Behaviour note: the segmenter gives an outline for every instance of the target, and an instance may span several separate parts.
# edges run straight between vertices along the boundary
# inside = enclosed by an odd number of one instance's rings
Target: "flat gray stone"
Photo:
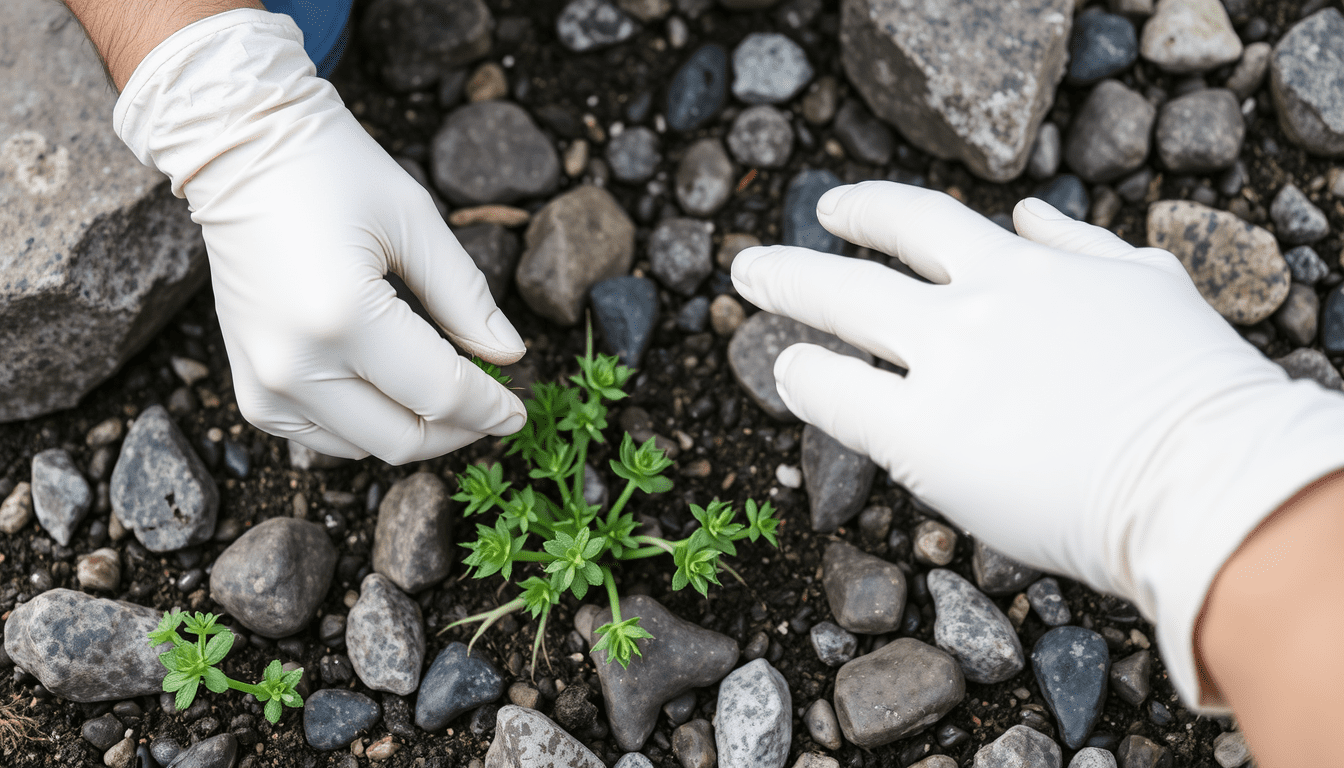
[[[1270,61],[1271,93],[1280,124],[1290,139],[1316,154],[1335,157],[1344,156],[1344,79],[1338,76],[1344,69],[1344,15],[1337,8],[1324,8],[1294,25],[1275,45]]]
[[[448,487],[438,476],[427,472],[418,472],[395,483],[380,503],[372,556],[373,569],[390,579],[402,590],[408,593],[415,593],[440,581],[447,575],[452,564],[453,529],[456,518]]]
[[[998,683],[1013,677],[1025,668],[1025,654],[1011,622],[992,601],[962,577],[947,569],[936,569],[929,572],[927,579],[928,588],[935,604],[934,640],[939,647],[957,659],[969,681],[980,683]]]
[[[522,108],[510,101],[492,100],[465,105],[451,112],[433,141],[433,177],[436,186],[450,201],[458,205],[505,203],[548,195],[558,187],[561,170],[558,156],[551,143]]]
[[[758,312],[750,317],[738,328],[729,344],[729,363],[736,380],[754,402],[774,418],[783,421],[797,421],[796,417],[787,408],[778,393],[773,371],[776,358],[786,348],[796,343],[808,343],[820,345],[836,352],[870,362],[872,357],[835,337],[786,317],[765,312]]]
[[[1181,261],[1205,300],[1229,321],[1243,325],[1253,324],[1270,316],[1287,297],[1291,275],[1272,234],[1232,214],[1189,201],[1163,200],[1149,206],[1147,222],[1147,245],[1169,250]]]
[[[75,527],[83,520],[93,501],[93,495],[88,483],[76,467],[69,454],[59,447],[38,452],[33,456],[31,467],[31,504],[39,523],[60,546],[68,546],[72,539]]]
[[[470,710],[499,699],[504,692],[504,678],[480,650],[473,649],[469,655],[466,645],[460,642],[452,642],[439,652],[421,682],[415,713],[415,726],[427,731],[437,731],[444,728],[457,717]]]
[[[995,182],[1009,181],[1023,171],[1040,125],[1054,99],[1055,88],[1064,76],[1074,3],[1070,0],[1025,0],[1012,4],[988,0],[923,5],[919,13],[891,0],[844,0],[841,5],[840,47],[847,76],[875,114],[897,127],[912,143],[939,158],[962,160],[974,174]],[[947,55],[952,50],[965,55]]]
[[[686,296],[693,295],[701,282],[713,272],[713,262],[712,223],[692,218],[675,217],[661,221],[648,238],[647,250],[652,273],[667,288]]]
[[[899,638],[877,650],[850,662],[837,673],[834,691],[835,712],[845,737],[857,746],[871,748],[884,745],[918,732],[935,723],[961,702],[965,694],[965,682],[960,666],[947,653],[912,638]]]
[[[802,439],[802,470],[808,496],[812,531],[823,533],[833,532],[858,514],[868,498],[877,467],[867,456],[851,451],[821,430],[810,424],[804,427]]]
[[[80,25],[63,5],[40,0],[12,0],[5,5],[5,22],[0,34],[0,104],[7,105],[0,115],[0,320],[0,423],[32,418],[71,406],[108,378],[148,342],[208,279],[208,265],[199,226],[191,221],[186,201],[174,198],[160,172],[140,164],[114,132],[109,118],[116,100],[99,59]]]
[[[1047,736],[1025,725],[1014,725],[991,743],[979,749],[974,758],[972,768],[1018,768],[1024,766],[1035,768],[1062,768],[1062,756],[1059,746]]]
[[[1072,122],[1064,152],[1068,164],[1082,179],[1095,183],[1110,182],[1142,167],[1149,153],[1150,136],[1157,112],[1156,108],[1138,92],[1115,80],[1107,79],[1095,85]]]
[[[374,59],[384,83],[396,91],[405,92],[430,89],[445,75],[486,55],[490,50],[494,19],[483,0],[376,0],[365,11],[360,29],[360,41]]]
[[[978,588],[987,595],[1004,595],[1016,593],[1025,589],[1040,577],[1040,572],[993,549],[976,539],[972,559],[972,571]]]
[[[1229,89],[1213,88],[1200,90],[1168,101],[1162,107],[1157,118],[1156,137],[1158,154],[1167,168],[1176,173],[1203,175],[1231,167],[1239,157],[1246,127],[1236,97]]]
[[[399,590],[391,580],[379,573],[367,575],[361,584],[359,598],[347,617],[345,639],[348,657],[357,676],[369,688],[406,696],[414,692],[418,686],[425,650],[424,626],[419,606]]]
[[[896,631],[900,627],[906,600],[906,581],[903,571],[895,564],[869,554],[843,541],[834,541],[827,545],[823,561],[823,584],[831,612],[840,626],[850,631],[866,634],[879,634]]]
[[[715,720],[715,738],[720,768],[783,768],[788,756],[791,739],[792,698],[785,678],[765,659],[757,659],[732,672],[720,683]]]
[[[1203,72],[1237,61],[1244,49],[1220,0],[1159,0],[1153,14],[1144,25],[1140,40],[1140,54],[1147,60],[1170,72],[1179,73]]]
[[[1101,716],[1105,701],[1109,666],[1109,650],[1105,640],[1096,632],[1082,627],[1062,626],[1048,631],[1037,641],[1032,653],[1032,667],[1046,705],[1054,716],[1061,740],[1071,749],[1079,749],[1084,745]]]
[[[485,757],[484,768],[551,768],[561,766],[568,768],[604,768],[606,764],[576,739],[544,715],[534,710],[509,705],[501,708],[496,717],[495,736]]]
[[[734,50],[732,56],[733,75],[732,92],[737,99],[748,104],[781,104],[789,101],[806,87],[814,74],[803,48],[782,33],[753,32],[747,35]]]
[[[337,552],[323,528],[315,523],[288,517],[277,517],[265,521],[247,531],[222,552],[216,560],[210,578],[211,597],[248,629],[263,636],[273,638],[287,637],[306,627],[318,611],[324,599],[335,569]]]
[[[214,532],[219,501],[218,489],[209,471],[163,406],[154,405],[140,413],[127,433],[110,480],[110,499],[113,512],[147,549],[154,552],[168,552],[208,541]]]
[[[53,694],[75,702],[112,701],[159,694],[165,671],[157,656],[170,648],[169,644],[151,647],[146,636],[157,627],[162,612],[143,606],[90,596],[81,592],[60,588],[47,591],[16,608],[4,625],[4,650],[14,663],[37,678]]]
[[[733,669],[739,654],[737,645],[731,638],[680,619],[649,596],[633,595],[622,598],[620,604],[622,618],[641,617],[640,626],[653,635],[653,639],[637,641],[641,655],[632,658],[627,669],[607,660],[605,653],[590,653],[600,679],[612,735],[623,751],[639,751],[652,732],[663,704],[693,689],[715,684]],[[611,622],[611,611],[607,607],[594,618],[592,624],[595,629]]]
[[[733,163],[717,138],[705,138],[697,141],[688,148],[679,163],[675,178],[675,190],[678,202],[684,212],[692,216],[705,217],[713,216],[727,201],[733,192]]]
[[[323,689],[315,692],[305,700],[303,719],[305,737],[310,746],[316,749],[326,751],[344,748],[377,723],[380,717],[380,708],[377,702],[362,693],[341,689]]]
[[[531,309],[551,321],[565,325],[574,325],[582,319],[584,303],[592,286],[605,279],[627,274],[633,262],[635,226],[609,192],[594,186],[584,185],[555,197],[534,216],[525,234],[525,250],[517,268],[516,283],[520,294]]]

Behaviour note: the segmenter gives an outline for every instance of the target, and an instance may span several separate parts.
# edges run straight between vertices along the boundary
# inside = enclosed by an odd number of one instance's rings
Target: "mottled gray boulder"
[[[156,405],[148,408],[137,417],[127,434],[111,476],[110,497],[112,509],[124,527],[132,531],[146,548],[155,552],[168,552],[207,541],[214,533],[219,500],[218,489],[208,470],[163,406]]]
[[[937,645],[957,659],[968,680],[979,683],[999,683],[1014,676],[1025,668],[1025,654],[1013,626],[1001,610],[987,597],[962,577],[947,569],[936,569],[929,572],[927,579],[928,588],[935,604],[934,638]]]
[[[906,583],[903,571],[894,564],[867,553],[843,541],[836,541],[828,544],[823,561],[823,583],[829,606],[837,624],[850,631],[868,634],[878,634],[895,631],[900,627],[906,598]]]
[[[44,0],[11,0],[6,5],[0,32],[0,128],[0,384],[0,423],[31,418],[75,405],[83,396],[112,375],[174,315],[207,280],[208,266],[199,227],[190,220],[186,202],[173,197],[162,174],[141,164],[114,133],[109,117],[116,99],[98,57],[77,21],[62,5]]]
[[[1108,79],[1100,82],[1092,89],[1070,128],[1065,148],[1065,157],[1068,164],[1081,178],[1094,183],[1109,182],[1143,166],[1149,151],[1151,130],[1156,116],[1156,108],[1139,93],[1117,81]]]
[[[815,532],[831,533],[858,514],[868,497],[877,467],[867,456],[851,451],[821,430],[809,424],[804,427],[802,439],[802,469],[809,501],[811,526]]]
[[[939,158],[963,160],[973,173],[999,183],[1016,177],[1024,169],[1038,129],[1053,101],[1055,88],[1064,75],[1074,2],[1070,0],[1025,0],[1012,4],[991,0],[922,4],[917,12],[889,0],[843,0],[841,7],[841,49],[848,78],[877,115],[896,126],[911,142]],[[952,50],[965,55],[947,55]]]
[[[560,163],[554,147],[525,111],[519,105],[503,100],[490,100],[466,105],[451,112],[433,141],[433,174],[435,185],[449,200],[458,205],[473,205],[489,203],[508,203],[527,198],[544,196],[556,190],[560,177]]]
[[[452,563],[452,534],[456,516],[452,510],[451,494],[445,483],[432,473],[419,472],[395,483],[380,503],[372,557],[373,570],[391,579],[404,592],[414,593],[442,580],[447,575]]]
[[[519,292],[531,309],[549,320],[565,325],[573,325],[582,319],[583,304],[591,287],[601,280],[627,274],[633,261],[635,227],[633,223],[611,195],[598,187],[584,185],[558,196],[535,214],[525,234],[525,250],[517,268],[516,281]]]
[[[1232,214],[1189,201],[1163,200],[1149,206],[1147,222],[1147,241],[1149,246],[1169,250],[1180,260],[1205,300],[1232,323],[1249,325],[1269,317],[1282,303],[1289,291],[1290,273],[1272,234]]]
[[[1344,77],[1339,76],[1344,70],[1344,16],[1337,8],[1324,8],[1294,25],[1275,45],[1270,61],[1271,93],[1280,124],[1290,139],[1314,153],[1332,157],[1344,156]]]
[[[835,711],[842,731],[849,741],[863,748],[877,747],[918,732],[933,724],[959,704],[965,696],[965,681],[960,666],[949,654],[912,638],[899,638],[877,650],[847,663],[837,673],[834,692]]]
[[[418,685],[425,652],[424,626],[419,606],[399,590],[391,580],[379,573],[367,575],[361,584],[359,598],[347,617],[345,639],[348,656],[357,676],[369,688],[406,696],[414,692]]]
[[[720,768],[783,768],[788,756],[791,739],[792,698],[785,678],[764,659],[757,659],[731,673],[720,683],[715,720],[715,738]]]
[[[439,731],[461,714],[484,704],[498,700],[504,691],[504,680],[499,672],[480,651],[473,649],[469,655],[467,646],[460,642],[451,642],[439,653],[422,680],[415,710],[415,724],[425,731]]]
[[[74,529],[82,520],[92,504],[93,496],[88,483],[75,466],[69,454],[64,449],[54,448],[38,452],[33,457],[31,467],[31,504],[39,523],[60,546],[68,546],[73,536]]]
[[[376,62],[383,81],[395,91],[427,90],[449,72],[475,61],[489,52],[494,21],[483,0],[375,0],[364,13],[360,31],[361,42]]]
[[[605,653],[590,653],[600,679],[612,735],[624,751],[638,751],[652,732],[663,704],[695,688],[713,685],[731,671],[739,655],[737,644],[731,638],[680,619],[649,596],[633,595],[620,599],[621,618],[641,617],[640,626],[652,634],[654,639],[637,641],[642,655],[633,657],[626,669],[608,660]],[[610,608],[601,611],[592,621],[594,629],[611,622]]]
[[[1004,595],[1022,591],[1041,576],[1040,572],[993,549],[976,539],[972,559],[972,570],[978,589],[989,595]]]
[[[1156,139],[1159,157],[1172,172],[1189,174],[1207,174],[1232,166],[1238,159],[1245,133],[1245,124],[1235,95],[1228,89],[1213,88],[1200,90],[1165,102],[1157,118]]]
[[[1016,768],[1021,765],[1033,768],[1062,768],[1062,756],[1059,746],[1047,736],[1025,725],[1015,725],[992,742],[978,750],[974,759],[973,768]]]
[[[1237,61],[1244,49],[1220,0],[1159,0],[1153,16],[1144,24],[1140,41],[1140,54],[1147,60],[1170,72],[1181,73],[1202,72]]]
[[[501,708],[496,716],[495,737],[485,757],[484,768],[551,768],[561,766],[568,768],[605,768],[605,764],[585,746],[550,719],[535,710],[509,705]]]
[[[35,676],[53,694],[75,702],[114,701],[159,693],[165,670],[157,656],[171,646],[151,647],[146,635],[156,627],[161,616],[155,609],[59,588],[41,594],[16,608],[4,625],[4,650],[15,664]]]
[[[765,312],[758,312],[750,317],[738,328],[729,344],[729,363],[736,380],[756,404],[777,420],[794,422],[796,418],[787,408],[778,393],[773,369],[776,359],[784,349],[796,343],[809,343],[823,346],[833,351],[871,362],[871,356],[831,335],[786,317]]]
[[[688,148],[679,163],[675,178],[675,191],[679,205],[688,215],[704,217],[712,216],[726,203],[733,190],[733,164],[720,141],[715,138],[705,138],[697,141]]]
[[[211,597],[248,629],[266,637],[277,638],[289,636],[305,627],[317,613],[331,581],[338,554],[322,527],[315,523],[288,517],[278,517],[267,520],[249,530],[232,543],[215,561],[210,580]]]

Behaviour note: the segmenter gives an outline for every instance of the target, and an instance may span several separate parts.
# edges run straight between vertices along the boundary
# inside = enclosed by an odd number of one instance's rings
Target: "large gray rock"
[[[1232,214],[1189,201],[1163,200],[1149,206],[1147,221],[1147,241],[1149,246],[1169,250],[1180,260],[1205,300],[1232,323],[1249,325],[1269,317],[1282,303],[1289,293],[1290,271],[1272,234]]]
[[[896,126],[910,141],[939,158],[961,160],[977,175],[999,183],[1016,177],[1024,170],[1039,127],[1054,98],[1055,89],[1064,74],[1074,0],[1022,0],[1013,4],[987,0],[921,3],[917,12],[908,4],[889,0],[843,0],[841,10],[841,52],[848,77],[876,114]]]
[[[525,250],[517,268],[516,283],[520,294],[532,310],[551,321],[572,326],[582,319],[583,304],[591,287],[602,280],[626,274],[633,261],[635,227],[633,223],[610,193],[597,187],[584,185],[556,197],[534,216],[525,234]]]
[[[804,427],[802,439],[802,469],[809,501],[811,526],[815,532],[831,533],[858,514],[869,494],[877,466],[866,456],[849,450],[825,432],[809,424]]]
[[[1107,79],[1097,84],[1089,94],[1071,127],[1065,148],[1065,157],[1070,167],[1082,178],[1091,182],[1109,182],[1141,167],[1148,156],[1151,131],[1157,109],[1141,95],[1118,81]]]
[[[112,130],[110,116],[117,97],[80,25],[62,5],[44,0],[12,0],[6,3],[0,33],[0,114],[0,423],[34,417],[71,406],[121,368],[205,282],[209,270],[199,227],[190,220],[186,202],[173,198],[162,175],[140,164]]]
[[[17,607],[4,625],[4,650],[15,664],[37,677],[46,688],[57,696],[77,702],[114,701],[161,692],[161,684],[166,671],[157,657],[170,646],[151,647],[146,635],[156,627],[162,614],[147,607],[92,596],[67,589],[53,589]]]
[[[1168,71],[1178,73],[1203,72],[1238,60],[1244,49],[1220,0],[1159,0],[1153,16],[1145,23],[1140,40],[1140,52],[1143,57]]]
[[[561,766],[568,768],[605,768],[605,763],[575,738],[546,716],[532,709],[509,705],[500,709],[496,718],[495,737],[485,757],[484,768],[551,768]]]
[[[249,530],[232,543],[215,561],[210,580],[211,597],[248,629],[265,637],[278,638],[293,634],[306,626],[316,614],[324,598],[334,572],[337,553],[323,528],[315,523],[288,517],[278,517],[267,520]]]
[[[938,647],[955,657],[960,664],[967,679],[978,683],[997,683],[1005,681],[1022,671],[1025,665],[1025,655],[1017,634],[1006,616],[991,600],[955,572],[944,569],[936,569],[929,572],[927,579],[928,588],[935,604],[934,638]]]
[[[75,466],[70,456],[64,449],[54,448],[38,452],[33,457],[31,468],[31,504],[39,523],[60,546],[68,546],[73,536],[74,529],[82,520],[92,504],[93,496],[88,483]]]
[[[558,156],[552,144],[520,106],[504,100],[490,100],[467,105],[451,112],[433,141],[433,174],[435,185],[452,202],[459,205],[505,203],[547,195],[557,188],[561,170]]]
[[[1344,16],[1337,8],[1325,8],[1293,26],[1279,41],[1273,51],[1270,62],[1271,92],[1281,127],[1291,139],[1314,153],[1329,156],[1344,156],[1344,77],[1339,73],[1344,72]]]
[[[791,738],[792,700],[788,685],[783,676],[764,659],[757,659],[733,672],[720,683],[715,720],[715,738],[718,755],[718,765],[722,768],[783,768],[788,756]]]
[[[432,473],[418,472],[395,483],[380,504],[372,557],[373,569],[390,579],[404,592],[415,593],[443,579],[450,569],[453,525],[456,518],[452,511],[450,493],[444,482]]]
[[[345,640],[351,664],[360,680],[369,688],[406,696],[414,692],[418,686],[426,647],[423,622],[419,606],[399,590],[391,580],[379,573],[367,575],[361,584],[359,597],[347,618]]]
[[[1228,89],[1215,88],[1199,90],[1172,100],[1163,105],[1157,120],[1156,137],[1158,154],[1168,169],[1176,173],[1193,174],[1207,174],[1232,166],[1238,159],[1245,133],[1245,123],[1234,94]]]
[[[132,531],[146,548],[155,552],[172,551],[204,542],[213,536],[219,502],[218,489],[206,466],[163,406],[155,405],[145,410],[136,418],[125,439],[111,477],[110,498],[113,511],[123,526]]]
[[[906,599],[906,583],[904,573],[898,566],[861,550],[843,541],[834,541],[826,547],[823,562],[823,584],[831,612],[840,626],[855,633],[878,634],[895,631],[900,627]]]
[[[808,343],[823,346],[833,351],[871,362],[872,356],[830,335],[786,317],[758,311],[738,328],[729,344],[729,363],[735,378],[755,403],[773,417],[785,421],[793,421],[797,418],[790,412],[778,393],[773,369],[776,359],[784,349],[796,343]]]
[[[468,64],[489,52],[494,21],[483,0],[375,0],[364,13],[360,31],[361,41],[377,62],[383,81],[395,91],[427,90],[440,80],[444,74]]]
[[[851,742],[863,748],[877,747],[918,732],[933,724],[962,701],[965,695],[965,681],[960,666],[949,654],[912,638],[899,638],[879,649],[848,663],[837,672],[834,691],[835,712],[844,735]]]

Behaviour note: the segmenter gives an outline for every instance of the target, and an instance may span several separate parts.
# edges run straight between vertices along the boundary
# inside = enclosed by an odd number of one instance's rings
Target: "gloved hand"
[[[794,345],[781,353],[774,367],[779,393],[792,411],[850,448],[867,454],[912,493],[994,548],[1035,567],[1066,575],[1133,602],[1156,626],[1167,665],[1184,700],[1209,712],[1226,711],[1222,702],[1200,699],[1193,645],[1194,625],[1218,569],[1262,519],[1312,481],[1344,465],[1344,397],[1309,381],[1294,381],[1240,337],[1201,297],[1178,260],[1165,250],[1132,247],[1105,230],[1070,220],[1040,200],[1027,199],[1016,207],[1017,237],[940,193],[886,182],[869,182],[830,190],[817,204],[820,223],[846,240],[895,256],[934,284],[923,283],[876,263],[788,247],[760,247],[740,253],[732,267],[733,282],[746,299],[768,311],[790,316],[908,369],[904,377],[812,345]]]
[[[218,14],[185,27],[161,43],[138,66],[116,104],[114,128],[141,161],[169,175],[174,194],[188,199],[208,248],[217,311],[229,355],[238,405],[248,421],[271,434],[288,437],[324,454],[354,458],[372,454],[396,464],[442,455],[486,435],[511,434],[523,425],[526,413],[518,398],[460,355],[396,296],[384,274],[399,274],[457,345],[498,365],[517,361],[525,351],[520,336],[492,300],[485,279],[442,221],[429,196],[362,128],[327,81],[318,78],[302,46],[300,29],[286,16],[245,9]]]

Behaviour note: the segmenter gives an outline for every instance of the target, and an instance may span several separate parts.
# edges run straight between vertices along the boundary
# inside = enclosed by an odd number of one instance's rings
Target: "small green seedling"
[[[476,579],[498,574],[508,581],[527,564],[537,564],[541,571],[520,581],[521,596],[495,609],[462,619],[444,628],[480,622],[471,644],[504,615],[525,608],[539,623],[531,661],[534,669],[549,613],[566,591],[583,600],[592,586],[606,589],[613,621],[595,629],[600,638],[593,649],[626,667],[634,655],[642,655],[635,641],[652,637],[636,617],[622,620],[613,568],[617,562],[671,554],[676,568],[671,584],[676,591],[689,585],[705,596],[721,570],[741,578],[719,558],[736,555],[735,541],[764,539],[778,547],[775,533],[779,522],[770,503],[745,502],[746,523],[735,522],[736,512],[731,504],[716,499],[704,507],[689,505],[700,527],[684,539],[674,541],[635,533],[638,524],[626,508],[635,491],[654,495],[672,490],[672,481],[663,474],[672,464],[650,439],[638,447],[629,433],[624,434],[616,458],[609,462],[613,474],[626,481],[623,491],[603,514],[600,506],[586,504],[584,493],[585,465],[591,443],[602,443],[609,403],[626,398],[623,388],[634,372],[612,356],[593,354],[590,334],[586,354],[577,358],[580,374],[570,377],[573,387],[563,383],[537,383],[527,404],[528,420],[520,432],[504,439],[510,455],[518,455],[528,466],[530,480],[551,482],[558,496],[548,496],[530,484],[515,488],[505,479],[501,465],[468,466],[458,479],[460,491],[453,499],[466,504],[465,516],[500,510],[492,525],[477,524],[477,540],[461,545],[471,551],[464,561]],[[474,361],[506,387],[509,381],[496,366]],[[537,540],[539,548],[528,547],[529,540]]]
[[[301,708],[304,702],[295,689],[303,673],[303,668],[284,673],[280,660],[273,660],[265,669],[262,681],[254,685],[231,679],[215,666],[220,663],[232,648],[236,636],[226,628],[216,624],[218,617],[213,614],[196,612],[193,616],[181,611],[170,611],[165,613],[157,628],[148,634],[150,647],[154,647],[166,642],[173,642],[173,648],[159,655],[160,662],[169,670],[162,682],[164,692],[174,692],[176,710],[184,710],[192,704],[202,681],[211,692],[222,693],[231,688],[252,695],[265,704],[264,715],[272,723],[277,723],[284,707]],[[186,632],[197,635],[195,643],[184,640],[176,631],[184,622]]]

